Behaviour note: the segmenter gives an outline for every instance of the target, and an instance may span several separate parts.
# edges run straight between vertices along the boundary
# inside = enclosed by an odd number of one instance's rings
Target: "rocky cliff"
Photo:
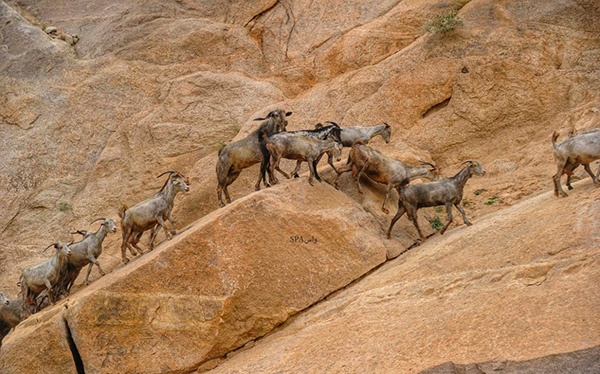
[[[327,366],[302,366],[319,351],[330,370],[365,370],[358,361],[382,372],[398,361],[410,372],[450,361],[465,364],[499,359],[522,360],[598,346],[598,325],[592,317],[600,308],[591,295],[597,291],[597,235],[592,218],[598,195],[587,178],[564,201],[549,195],[554,168],[550,140],[551,132],[600,128],[600,5],[595,0],[509,1],[474,0],[316,1],[159,2],[111,1],[84,3],[19,0],[0,2],[0,147],[0,288],[14,298],[21,269],[45,260],[41,249],[101,216],[117,217],[117,210],[152,195],[163,183],[154,177],[166,170],[177,169],[191,178],[191,191],[175,200],[176,227],[186,231],[126,266],[120,264],[120,234],[108,236],[100,262],[110,274],[85,288],[78,283],[69,299],[30,318],[5,339],[0,356],[1,369],[22,373],[22,365],[35,370],[75,371],[74,355],[87,372],[188,372],[221,364],[220,357],[260,336],[411,246],[417,234],[405,218],[396,226],[392,240],[383,238],[390,218],[380,211],[383,188],[370,182],[364,197],[344,175],[339,192],[325,184],[310,188],[305,176],[254,194],[257,166],[247,169],[230,188],[235,204],[217,210],[215,166],[217,150],[225,143],[242,138],[257,125],[251,120],[277,107],[293,112],[288,129],[302,129],[330,119],[344,126],[388,123],[393,129],[389,145],[376,138],[371,146],[411,164],[423,159],[439,164],[445,177],[454,174],[465,159],[477,159],[488,172],[486,177],[470,181],[465,194],[467,213],[476,226],[465,230],[456,223],[446,235],[408,252],[378,271],[396,267],[394,277],[372,274],[325,303],[321,303],[254,347],[224,362],[215,370],[247,371],[260,360],[263,371],[325,371]],[[422,27],[429,18],[456,8],[464,25],[447,34],[429,34]],[[297,343],[278,355],[299,366],[281,368],[273,356],[288,337]],[[362,352],[340,343],[338,328],[354,325],[348,342],[366,346]],[[380,321],[398,310],[413,317],[384,326]],[[23,349],[35,343],[39,353],[22,360]],[[405,340],[412,350],[382,348]],[[435,210],[423,210],[420,217],[426,227]],[[338,305],[356,299],[345,315]],[[408,337],[391,333],[399,329],[414,331]],[[307,331],[304,322],[325,328]],[[331,180],[333,174],[323,167],[324,179]],[[531,335],[518,333],[534,325]],[[322,347],[336,345],[335,353]],[[426,315],[418,305],[432,309]],[[45,33],[51,25],[58,33]]]

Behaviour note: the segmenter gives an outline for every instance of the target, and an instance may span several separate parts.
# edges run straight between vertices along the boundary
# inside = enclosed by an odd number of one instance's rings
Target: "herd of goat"
[[[393,189],[398,192],[398,211],[391,221],[387,234],[389,240],[394,224],[406,213],[422,240],[426,239],[418,224],[417,210],[424,207],[446,206],[447,222],[440,232],[444,233],[452,221],[452,205],[460,212],[466,225],[471,225],[461,204],[464,186],[472,175],[485,175],[484,168],[476,161],[470,160],[463,163],[464,167],[454,176],[440,179],[438,168],[433,163],[423,162],[417,166],[411,166],[390,157],[367,145],[373,137],[380,136],[389,144],[391,137],[391,127],[386,124],[369,127],[341,127],[331,121],[312,130],[286,131],[287,118],[293,113],[275,109],[265,117],[256,119],[264,122],[253,132],[243,139],[230,143],[219,151],[216,169],[218,183],[217,196],[220,206],[225,206],[222,197],[224,193],[227,203],[231,202],[227,187],[237,179],[243,169],[259,163],[261,169],[254,189],[259,190],[261,185],[269,186],[278,183],[275,170],[288,178],[297,177],[302,162],[307,162],[310,174],[308,181],[312,186],[314,179],[321,182],[316,166],[326,153],[329,164],[336,174],[333,184],[338,189],[339,175],[350,172],[360,194],[364,194],[359,179],[364,175],[378,183],[387,185],[381,211],[389,213],[386,204]],[[102,221],[96,232],[81,230],[71,233],[82,235],[80,241],[68,243],[57,242],[46,248],[54,247],[55,253],[48,261],[24,269],[18,283],[21,289],[19,298],[10,300],[0,291],[0,348],[4,336],[14,327],[31,314],[37,312],[44,303],[54,304],[62,295],[68,295],[81,270],[88,265],[85,281],[86,286],[94,265],[104,275],[98,259],[102,252],[102,244],[108,233],[115,233],[117,228],[113,218],[98,218],[91,223]],[[189,191],[189,179],[179,172],[169,171],[158,176],[169,175],[162,188],[150,198],[130,207],[123,206],[119,212],[122,233],[121,256],[126,265],[129,261],[126,255],[127,248],[133,256],[144,253],[138,244],[144,232],[151,230],[148,251],[153,249],[156,236],[162,227],[168,239],[175,234],[172,215],[175,197],[180,192]],[[567,174],[567,188],[572,189],[570,182],[574,169],[582,164],[595,184],[599,184],[600,167],[594,176],[589,164],[600,158],[600,128],[576,134],[572,131],[562,143],[557,143],[558,133],[554,132],[552,139],[557,172],[553,177],[555,196],[566,196],[560,185],[561,175]],[[281,158],[297,160],[296,168],[289,174],[280,169]],[[336,169],[333,160],[341,161],[342,147],[350,147],[347,163]],[[409,184],[413,179],[427,179],[431,182]]]

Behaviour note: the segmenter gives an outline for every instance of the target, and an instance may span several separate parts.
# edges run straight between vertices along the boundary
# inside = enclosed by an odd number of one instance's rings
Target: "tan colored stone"
[[[599,208],[600,189],[580,183],[577,187],[581,194],[570,199],[556,199],[548,192],[497,213],[481,218],[470,227],[463,226],[431,239],[378,269],[367,277],[293,319],[286,327],[262,339],[251,348],[231,355],[210,373],[252,372],[270,373],[285,372],[378,373],[401,372],[417,372],[444,362],[467,363],[501,359],[518,361],[599,346],[600,329],[596,316],[599,310],[600,274],[596,248],[599,239],[595,222],[591,218]],[[566,248],[558,253],[549,253],[549,248]]]
[[[381,228],[372,217],[344,194],[325,183],[312,187],[305,181],[294,181],[238,200],[231,205],[206,216],[168,243],[120,268],[64,301],[54,309],[69,308],[49,320],[67,319],[72,336],[87,372],[136,372],[144,362],[144,372],[153,373],[193,370],[207,360],[218,358],[245,343],[267,333],[293,315],[361,276],[386,259],[386,247],[379,233]],[[20,370],[36,365],[37,355],[15,359],[15,353],[6,354],[3,346],[0,365]],[[41,339],[38,331],[19,329],[8,338],[7,349]]]

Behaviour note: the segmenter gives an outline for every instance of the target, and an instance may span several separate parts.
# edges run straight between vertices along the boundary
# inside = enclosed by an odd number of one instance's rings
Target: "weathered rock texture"
[[[483,374],[500,372],[504,374],[513,374],[536,373],[555,374],[570,373],[591,374],[600,372],[600,347],[597,347],[588,349],[560,354],[546,356],[541,358],[525,361],[492,361],[481,363],[462,365],[449,362],[437,366],[423,371],[419,374]]]
[[[243,242],[238,250],[253,248],[255,238],[268,227],[285,227],[276,217],[296,223],[300,232],[315,209],[333,225],[335,215],[347,214],[341,227],[314,227],[316,234],[331,231],[331,240],[345,240],[339,232],[360,232],[369,248],[377,248],[377,256],[353,263],[347,257],[333,258],[329,265],[341,275],[329,284],[321,278],[310,291],[294,290],[285,307],[276,304],[265,321],[232,315],[219,328],[219,339],[206,342],[201,328],[189,339],[202,346],[182,360],[183,354],[173,352],[169,367],[192,368],[207,357],[216,357],[266,332],[290,315],[359,276],[387,257],[394,257],[412,244],[417,234],[404,218],[394,229],[393,241],[380,242],[391,217],[381,213],[382,186],[365,182],[369,188],[363,197],[358,195],[348,176],[343,176],[341,192],[330,191],[325,185],[311,190],[304,179],[283,181],[276,191],[244,197],[252,192],[258,171],[256,166],[247,170],[229,189],[236,202],[227,212],[217,212],[215,164],[220,145],[247,135],[257,124],[253,120],[276,107],[295,112],[290,119],[289,130],[312,127],[317,122],[333,120],[344,126],[385,122],[393,126],[392,143],[385,145],[379,138],[370,145],[411,164],[419,160],[434,161],[445,175],[453,175],[465,159],[477,159],[488,171],[488,178],[474,179],[466,186],[465,203],[470,218],[481,226],[478,219],[550,189],[554,172],[549,135],[557,128],[564,136],[570,128],[582,130],[600,126],[600,6],[596,0],[144,1],[87,1],[82,4],[61,0],[0,0],[0,289],[16,297],[16,283],[23,268],[46,260],[40,251],[54,240],[69,240],[69,230],[86,228],[95,217],[115,217],[122,204],[132,205],[153,194],[163,183],[154,176],[173,168],[190,177],[191,193],[177,197],[174,213],[178,230],[189,225],[193,227],[161,250],[196,254],[200,270],[211,257],[200,248],[223,248],[220,240],[233,240],[233,232]],[[14,362],[19,347],[37,336],[36,344],[55,349],[51,339],[63,341],[71,335],[88,365],[106,365],[106,373],[118,363],[131,369],[143,352],[172,345],[149,337],[152,323],[171,327],[194,323],[166,318],[161,313],[171,314],[167,296],[193,303],[192,311],[204,302],[198,290],[220,290],[226,294],[212,295],[200,314],[208,321],[216,308],[234,307],[218,297],[227,297],[225,290],[206,279],[204,271],[191,274],[185,283],[197,291],[185,299],[185,290],[156,291],[173,280],[186,261],[162,270],[160,251],[134,262],[131,267],[121,268],[118,233],[107,238],[100,262],[111,274],[68,300],[69,309],[46,311],[29,319],[9,337],[0,359]],[[109,324],[93,320],[90,307],[121,295],[114,309],[123,313],[141,335],[131,333],[134,344],[112,345]],[[424,33],[422,26],[432,16],[461,6],[459,13],[465,25],[447,35]],[[196,220],[238,215],[255,220],[246,232],[236,232]],[[453,362],[480,362],[506,351],[482,344],[481,352],[488,354]],[[268,209],[282,208],[282,214],[253,213],[260,200],[269,196]],[[67,351],[38,359],[59,370]],[[75,45],[43,32],[51,27],[66,35],[78,35]],[[256,277],[264,285],[289,280],[263,273]],[[577,200],[590,183],[579,185],[564,204]],[[485,242],[492,253],[501,253],[506,241]],[[97,336],[83,336],[78,326],[97,326]],[[200,247],[183,242],[205,230],[208,236],[196,241]],[[424,274],[443,278],[444,263]],[[540,221],[552,214],[544,204],[538,204]],[[262,242],[266,253],[278,253],[278,244]],[[265,253],[244,257],[247,269]],[[553,353],[545,344],[538,344],[537,356]],[[124,275],[130,271],[148,282],[135,282]],[[302,280],[311,277],[308,265],[305,269],[297,269]],[[246,299],[239,299],[234,308],[244,314]],[[433,209],[422,211],[423,227],[427,217],[437,214]],[[36,331],[55,331],[45,342]],[[585,289],[560,289],[577,295],[587,292]],[[492,336],[496,324],[480,326]],[[332,243],[326,258],[341,250]],[[353,322],[367,325],[368,317],[356,317]],[[325,180],[332,177],[328,167],[322,168]],[[301,210],[298,201],[312,196]],[[549,242],[549,252],[562,249]],[[463,261],[484,266],[468,256]],[[552,293],[551,303],[563,300]],[[530,233],[544,238],[546,231]],[[285,208],[275,201],[290,201]]]
[[[5,340],[0,357],[1,373],[58,372],[74,366],[73,362],[39,360],[37,355],[23,355],[23,347],[50,357],[64,357],[69,351],[65,349],[65,338],[60,345],[53,342],[61,338],[60,327],[66,323],[87,372],[184,372],[193,370],[208,359],[215,359],[257,337],[265,334],[289,317],[356,279],[386,260],[386,249],[377,222],[356,203],[344,194],[325,184],[312,188],[299,183],[279,187],[238,200],[231,207],[209,214],[167,244],[121,268],[48,311],[33,316]],[[59,330],[44,333],[37,319],[48,319],[41,325]],[[39,339],[46,335],[51,336],[53,340]]]
[[[436,236],[383,266],[365,278],[301,314],[283,328],[259,341],[252,348],[231,355],[210,373],[298,373],[317,372],[340,373],[414,373],[445,362],[466,363],[501,359],[519,361],[600,346],[600,325],[596,317],[600,307],[600,257],[595,249],[600,243],[597,220],[593,219],[600,211],[600,189],[581,183],[577,185],[579,197],[569,199],[555,199],[551,193],[545,193],[499,212],[479,219],[473,226],[454,229],[443,236]]]

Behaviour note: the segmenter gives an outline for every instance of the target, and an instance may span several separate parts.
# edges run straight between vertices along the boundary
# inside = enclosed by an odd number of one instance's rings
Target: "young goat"
[[[15,327],[22,321],[27,318],[30,314],[25,308],[25,307],[21,299],[8,300],[4,294],[0,292],[0,346],[1,348],[3,338],[9,333],[11,329]]]
[[[121,245],[122,261],[126,264],[130,261],[126,256],[126,249],[129,248],[132,255],[137,255],[136,248],[139,253],[144,253],[137,245],[142,234],[146,231],[155,228],[152,233],[149,243],[149,250],[153,250],[153,243],[156,235],[159,231],[157,225],[163,228],[166,236],[170,239],[171,235],[175,235],[173,220],[171,213],[174,206],[174,200],[177,193],[182,191],[189,192],[188,181],[181,173],[174,171],[168,171],[158,176],[157,179],[169,172],[169,177],[159,192],[152,197],[135,205],[130,208],[123,206],[118,214],[122,219],[121,223],[123,240]],[[170,222],[171,229],[169,232],[165,220]]]
[[[267,150],[260,143],[263,130],[269,135],[280,132],[285,131],[288,123],[286,117],[290,116],[293,112],[286,112],[279,109],[271,112],[264,118],[257,118],[256,121],[260,120],[264,120],[260,127],[245,138],[227,145],[219,151],[216,167],[216,172],[218,181],[217,192],[218,201],[220,206],[224,208],[225,204],[222,199],[222,193],[224,193],[227,203],[232,203],[227,188],[231,184],[238,178],[242,170],[261,162],[261,170],[259,174],[259,178],[255,186],[256,191],[260,189],[260,181],[264,178],[264,173],[268,166],[261,161],[268,158]]]
[[[413,166],[407,165],[400,161],[393,159],[374,149],[366,145],[361,141],[357,141],[352,147],[349,154],[348,160],[346,165],[338,169],[338,175],[334,183],[335,187],[339,189],[338,180],[340,175],[346,172],[352,171],[352,175],[356,183],[358,191],[362,196],[363,192],[360,183],[360,177],[364,174],[374,181],[380,183],[387,185],[387,191],[382,206],[382,211],[387,214],[390,211],[385,207],[392,189],[398,186],[402,183],[407,183],[411,180],[422,178],[433,180],[438,178],[439,172],[435,165],[425,162],[421,162],[421,166]]]
[[[560,179],[563,174],[567,174],[567,180],[566,184],[569,190],[572,190],[571,179],[573,172],[581,163],[579,160],[591,160],[583,164],[585,169],[592,179],[594,184],[598,184],[600,173],[600,166],[595,176],[592,171],[588,163],[594,160],[600,158],[600,129],[593,129],[582,132],[576,135],[573,129],[569,133],[569,137],[558,145],[555,143],[558,137],[558,133],[554,131],[552,139],[555,160],[558,168],[557,174],[553,178],[555,189],[555,195],[568,196],[562,189],[560,185]]]
[[[332,151],[334,156],[338,161],[341,160],[341,153],[342,145],[336,140],[322,140],[299,133],[293,133],[283,132],[267,137],[267,133],[263,133],[263,138],[270,155],[270,167],[269,174],[273,176],[274,183],[278,183],[274,174],[275,169],[289,179],[290,175],[281,170],[279,166],[281,158],[291,159],[299,161],[292,175],[297,173],[302,161],[308,162],[310,172],[309,183],[313,186],[313,179],[315,175],[315,161],[319,156],[328,151]]]
[[[84,283],[87,287],[88,281],[93,265],[96,265],[100,274],[105,275],[97,259],[102,253],[102,244],[106,236],[109,232],[116,233],[117,229],[114,221],[109,218],[100,218],[91,222],[90,224],[100,220],[102,221],[100,228],[95,232],[84,232],[84,236],[81,241],[71,244],[70,247],[72,255],[69,259],[67,267],[67,275],[61,279],[61,290],[69,295],[70,291],[82,268],[89,264]]]
[[[21,297],[24,304],[35,305],[35,311],[37,311],[36,298],[42,291],[46,290],[51,304],[55,303],[55,293],[52,288],[59,284],[60,276],[66,274],[66,270],[68,259],[71,255],[70,244],[59,243],[55,243],[47,247],[43,250],[45,251],[52,246],[56,249],[54,256],[50,259],[40,264],[30,267],[24,269],[20,278],[19,284],[21,288]]]
[[[446,207],[448,222],[439,233],[443,235],[446,230],[451,223],[453,218],[452,213],[452,204],[456,207],[462,215],[464,223],[469,226],[473,224],[467,218],[464,210],[460,204],[463,196],[463,190],[466,183],[473,174],[481,176],[485,175],[485,171],[477,161],[465,161],[466,166],[459,172],[455,176],[432,182],[409,185],[404,184],[398,187],[399,198],[398,203],[398,212],[393,218],[387,233],[387,238],[390,239],[392,229],[397,220],[406,212],[416,228],[421,239],[426,241],[426,238],[420,230],[417,219],[417,209],[424,207],[430,207],[443,205]]]

